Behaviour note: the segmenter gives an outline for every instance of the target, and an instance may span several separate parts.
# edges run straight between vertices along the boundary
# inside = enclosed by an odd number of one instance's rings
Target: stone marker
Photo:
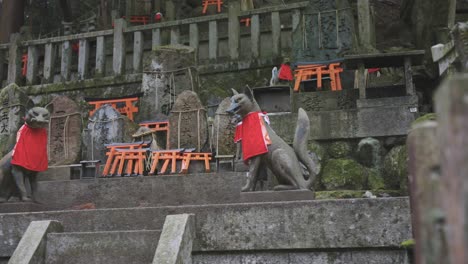
[[[106,148],[104,144],[128,142],[132,142],[132,137],[130,136],[137,131],[138,126],[132,122],[125,116],[122,115],[111,106],[106,104],[100,108],[90,117],[87,128],[84,133],[84,147],[86,148],[85,155],[85,160],[101,160],[103,163],[106,159]]]
[[[152,264],[192,264],[192,245],[195,238],[195,216],[192,214],[182,214],[180,215],[168,215],[165,221],[155,255]]]
[[[8,153],[14,146],[16,142],[16,134],[19,129],[24,123],[23,118],[29,105],[28,104],[29,99],[24,91],[14,83],[13,83],[1,90],[0,95],[0,157],[2,157]]]
[[[217,109],[215,115],[213,127],[213,146],[215,147],[217,155],[234,155],[236,152],[236,146],[234,142],[234,138],[235,126],[231,121],[232,117],[225,112],[229,107],[231,102],[229,98],[225,98],[220,104]]]
[[[46,246],[47,234],[52,233],[63,232],[63,228],[60,222],[56,221],[32,221],[23,235],[18,245],[8,263],[11,264],[28,264],[45,263]]]
[[[374,138],[365,138],[361,140],[358,144],[357,154],[358,158],[358,161],[363,165],[367,167],[374,168],[379,168],[381,165],[381,146],[380,141]]]
[[[78,162],[81,156],[81,141],[82,119],[77,104],[66,96],[57,96],[49,103],[51,115],[49,126],[49,138],[48,142],[49,164],[52,165],[57,165],[72,164]]]
[[[169,116],[170,130],[170,147],[174,149],[177,148],[196,148],[196,152],[202,150],[207,151],[208,135],[206,111],[196,93],[191,91],[185,91],[178,96]]]
[[[168,114],[173,106],[176,96],[186,90],[198,91],[198,73],[196,69],[196,61],[195,50],[190,47],[178,45],[172,46],[162,46],[158,47],[148,56],[144,60],[143,65],[143,72],[142,91],[145,95],[141,98],[140,105],[140,110],[137,116],[137,121],[153,120],[157,113]]]

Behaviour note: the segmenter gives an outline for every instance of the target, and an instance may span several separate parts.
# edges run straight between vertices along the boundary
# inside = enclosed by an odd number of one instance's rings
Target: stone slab
[[[48,181],[38,182],[37,200],[53,209],[69,209],[87,203],[92,203],[98,208],[114,208],[180,205],[214,204],[238,202],[241,188],[245,180],[244,174],[228,172],[224,173],[208,173],[162,176],[119,177],[64,181]]]
[[[195,238],[195,218],[193,214],[182,214],[178,215],[167,215],[161,234],[154,258],[152,264],[167,264],[190,263],[192,262],[192,251],[193,241]]]
[[[160,231],[150,230],[144,230],[142,231],[125,231],[103,232],[64,233],[56,233],[48,235],[46,259],[45,263],[52,264],[61,264],[65,263],[82,264],[98,263],[129,264],[150,263],[154,255],[160,235]]]
[[[264,191],[248,192],[244,192],[240,194],[240,200],[242,203],[263,202],[290,201],[311,200],[315,200],[315,195],[312,191],[306,190],[295,190],[291,191]]]
[[[46,211],[50,209],[50,208],[45,205],[36,203],[24,202],[7,202],[3,203],[0,203],[0,214],[6,213],[25,212],[33,212]]]
[[[22,238],[10,259],[8,263],[11,264],[27,264],[44,263],[46,251],[46,246],[48,241],[47,234],[53,232],[62,232],[63,228],[59,222],[55,221],[33,221],[28,227]]]
[[[296,251],[268,252],[253,252],[233,253],[229,252],[221,253],[198,253],[193,255],[193,264],[218,264],[241,263],[257,263],[280,264],[340,264],[344,263],[349,264],[395,264],[393,263],[405,264],[409,263],[406,251],[401,249],[387,250],[371,250],[361,251],[350,249],[347,250],[317,252],[311,251],[304,251],[300,252]]]
[[[49,219],[60,221],[63,225],[66,232],[86,232],[128,230],[157,230],[162,228],[166,215],[188,213],[196,214],[196,238],[194,244],[194,252],[238,250],[268,250],[370,248],[398,248],[401,242],[412,237],[409,204],[408,198],[378,198],[372,199],[323,200],[285,202],[238,204],[204,205],[169,207],[58,211],[30,213],[0,214],[0,253],[0,257],[9,257],[31,221]]]
[[[39,172],[37,176],[37,180],[40,181],[63,181],[70,180],[71,178],[71,171],[69,166],[65,165],[66,166],[49,166],[47,170],[43,172]]]

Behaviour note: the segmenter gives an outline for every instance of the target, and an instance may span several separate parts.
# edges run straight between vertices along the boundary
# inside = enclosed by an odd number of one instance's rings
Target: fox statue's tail
[[[309,189],[313,184],[316,178],[315,165],[316,165],[312,159],[308,154],[307,148],[310,131],[310,122],[308,117],[305,111],[301,108],[299,108],[298,113],[298,117],[296,129],[293,144],[293,148],[300,162],[305,165],[309,173],[309,178],[306,182]]]

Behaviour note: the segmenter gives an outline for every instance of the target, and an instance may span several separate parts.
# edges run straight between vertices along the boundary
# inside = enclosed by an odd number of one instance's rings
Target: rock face
[[[381,146],[380,142],[376,139],[372,138],[366,138],[361,140],[358,144],[357,153],[358,161],[363,165],[370,168],[377,168],[381,166],[381,156],[380,154],[381,150]]]
[[[401,184],[402,190],[406,189],[407,181],[407,160],[408,156],[406,146],[398,146],[391,149],[384,159],[383,166],[383,173],[385,184],[388,189],[399,189]]]
[[[7,154],[14,146],[16,142],[16,134],[19,129],[24,124],[23,118],[26,112],[33,105],[28,105],[29,99],[25,92],[15,84],[11,84],[1,90],[0,95],[0,153],[1,157]]]
[[[49,126],[49,140],[48,144],[49,162],[50,165],[59,165],[77,163],[81,157],[81,141],[82,119],[77,104],[66,96],[57,96],[49,103],[51,115]]]
[[[90,117],[87,128],[84,133],[85,156],[86,160],[101,160],[103,163],[106,159],[106,149],[105,144],[114,143],[129,142],[133,141],[131,135],[137,131],[138,126],[132,122],[125,116],[122,115],[109,105],[105,105],[100,108]]]
[[[363,190],[366,186],[366,177],[365,168],[357,162],[353,160],[349,159],[330,159],[326,164],[323,170],[322,177],[322,183],[327,190]]]
[[[329,148],[329,153],[332,158],[344,158],[349,156],[351,152],[351,147],[349,143],[344,141],[336,141],[331,144]]]
[[[229,98],[225,98],[220,104],[215,114],[214,122],[213,139],[213,145],[218,155],[231,155],[235,154],[236,150],[236,146],[234,142],[234,138],[235,126],[231,121],[232,117],[225,112],[229,107],[231,102]]]
[[[168,114],[173,106],[176,97],[185,90],[198,91],[198,73],[195,67],[196,61],[195,50],[191,47],[176,45],[178,46],[167,46],[157,47],[144,61],[144,69],[142,89],[145,95],[141,98],[139,112],[137,116],[137,121],[153,120],[157,113]]]
[[[195,148],[199,151],[208,151],[208,129],[207,124],[206,111],[196,93],[191,91],[184,91],[178,96],[169,116],[170,134],[170,148]]]

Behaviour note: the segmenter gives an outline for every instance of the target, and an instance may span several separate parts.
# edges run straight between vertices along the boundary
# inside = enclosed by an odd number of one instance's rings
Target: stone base
[[[70,180],[71,178],[71,170],[69,166],[68,165],[65,165],[61,166],[49,166],[49,167],[46,171],[38,173],[38,181],[61,181]]]
[[[292,190],[290,191],[267,191],[245,192],[241,192],[240,198],[242,203],[265,202],[288,201],[312,200],[314,200],[315,196],[314,192],[307,190]]]
[[[48,207],[44,205],[36,203],[26,202],[7,202],[3,203],[0,203],[0,214],[4,213],[25,212],[35,212],[44,211],[48,210]]]

